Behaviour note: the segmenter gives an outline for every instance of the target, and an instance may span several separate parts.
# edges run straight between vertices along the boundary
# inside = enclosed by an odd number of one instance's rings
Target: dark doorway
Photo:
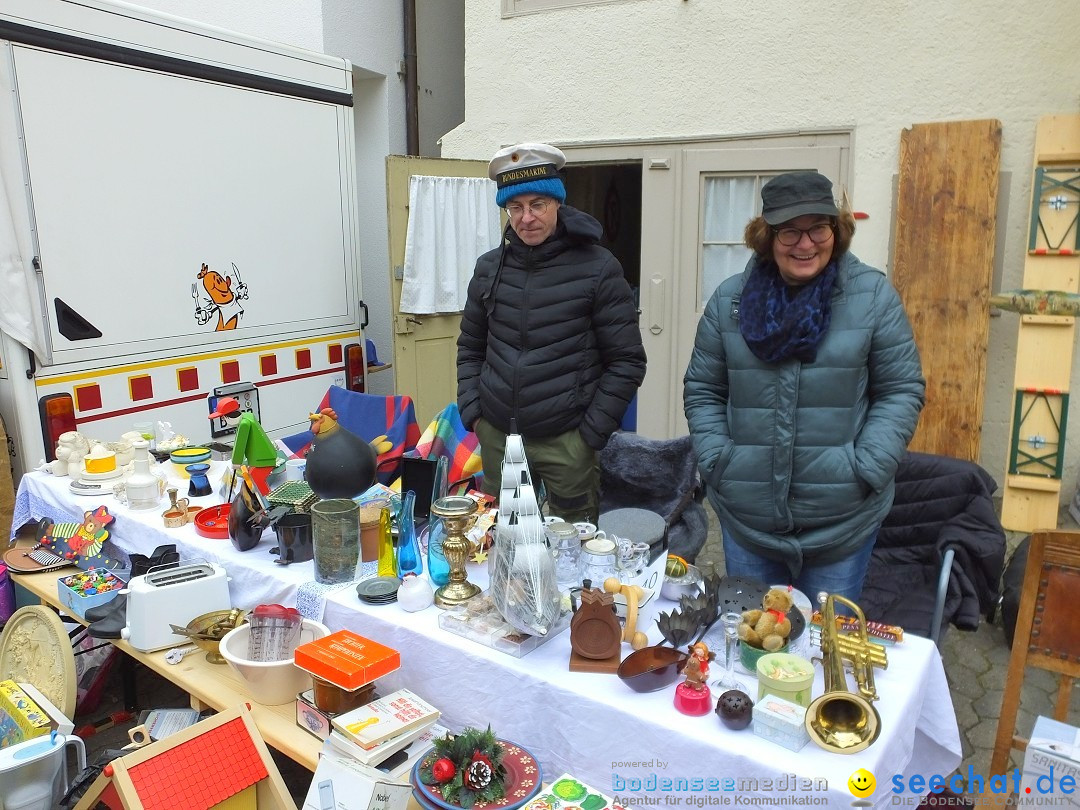
[[[637,297],[639,293],[641,266],[641,207],[642,167],[640,162],[625,163],[570,165],[564,169],[568,204],[595,217],[605,229],[602,244],[610,250],[621,263],[626,278]]]

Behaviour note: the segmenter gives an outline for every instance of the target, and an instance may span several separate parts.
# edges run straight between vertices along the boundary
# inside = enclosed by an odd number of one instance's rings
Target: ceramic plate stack
[[[392,603],[397,601],[397,591],[401,582],[395,577],[384,576],[365,580],[359,583],[356,589],[358,597],[365,603],[375,605]]]
[[[69,484],[69,488],[72,493],[79,495],[87,495],[100,497],[112,495],[114,484],[123,479],[123,469],[118,468],[107,472],[99,473],[91,473],[83,471],[78,479],[73,479]]]
[[[498,740],[503,749],[503,764],[506,769],[505,798],[485,804],[485,810],[515,810],[522,807],[538,794],[542,785],[541,765],[529,751],[511,742]],[[432,748],[419,759],[411,772],[410,779],[413,790],[413,796],[419,805],[426,810],[459,810],[460,806],[444,801],[437,786],[424,785],[419,778],[419,771],[424,763],[434,757],[435,748]]]

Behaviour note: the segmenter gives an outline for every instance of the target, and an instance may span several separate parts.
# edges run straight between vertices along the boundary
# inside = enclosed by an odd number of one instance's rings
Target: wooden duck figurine
[[[351,498],[366,491],[376,482],[377,457],[375,451],[368,442],[339,425],[335,411],[328,407],[315,414],[310,414],[311,429],[315,436],[314,442],[307,454],[306,479],[313,492],[322,499],[337,498]]]

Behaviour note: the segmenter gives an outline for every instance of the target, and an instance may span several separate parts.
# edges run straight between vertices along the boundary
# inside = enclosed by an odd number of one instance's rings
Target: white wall
[[[369,308],[370,323],[365,334],[376,342],[380,358],[392,356],[385,181],[385,156],[405,152],[404,88],[397,72],[403,49],[401,0],[139,0],[141,5],[241,33],[346,58],[354,65],[354,103],[362,296]],[[393,393],[393,375],[386,372],[370,377],[368,391],[381,394]]]
[[[1003,123],[1002,171],[1011,173],[1003,238],[1003,288],[1020,287],[1026,245],[1034,131],[1041,115],[1080,112],[1080,51],[1072,43],[1080,15],[1076,0],[1045,0],[1035,6],[1000,0],[971,3],[900,0],[881,4],[824,0],[814,3],[764,3],[745,0],[637,0],[555,10],[502,20],[497,0],[466,0],[466,121],[442,139],[444,157],[486,159],[501,145],[527,139],[565,142],[735,135],[853,126],[852,203],[871,217],[861,222],[852,250],[865,261],[886,269],[890,258],[893,180],[897,171],[900,131],[916,123],[996,117]],[[1007,456],[1017,318],[1008,314],[991,320],[981,462],[1001,483]],[[1073,496],[1080,460],[1080,396],[1074,397],[1062,495]]]

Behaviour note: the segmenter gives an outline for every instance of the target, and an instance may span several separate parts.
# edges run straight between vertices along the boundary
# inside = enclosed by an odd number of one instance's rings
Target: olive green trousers
[[[541,481],[547,498],[547,512],[569,522],[588,521],[595,524],[598,518],[598,493],[600,477],[597,453],[586,444],[578,430],[574,429],[556,436],[540,438],[522,438],[533,484],[539,494]],[[498,498],[501,486],[501,467],[505,451],[506,435],[481,417],[474,426],[480,445],[484,474],[483,491]]]

